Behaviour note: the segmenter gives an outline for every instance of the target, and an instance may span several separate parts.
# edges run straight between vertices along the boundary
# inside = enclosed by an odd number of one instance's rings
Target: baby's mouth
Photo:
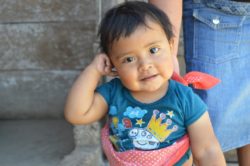
[[[141,79],[141,81],[148,81],[155,78],[156,76],[157,78],[157,74],[152,75],[146,76]]]

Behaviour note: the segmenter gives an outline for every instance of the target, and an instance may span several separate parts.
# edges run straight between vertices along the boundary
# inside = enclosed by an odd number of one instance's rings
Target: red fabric
[[[208,74],[203,73],[201,72],[193,71],[188,73],[182,77],[176,73],[174,72],[172,76],[172,79],[177,81],[187,86],[190,84],[196,89],[200,89],[207,90],[213,87],[220,82],[220,80]]]
[[[147,151],[131,150],[123,152],[119,152],[115,151],[112,144],[109,139],[109,129],[107,123],[104,128],[102,128],[101,134],[102,146],[111,166],[165,166],[171,166],[181,159],[181,158],[189,148],[189,139],[187,135],[183,137],[178,141],[172,145],[165,148],[160,149],[156,150]]]

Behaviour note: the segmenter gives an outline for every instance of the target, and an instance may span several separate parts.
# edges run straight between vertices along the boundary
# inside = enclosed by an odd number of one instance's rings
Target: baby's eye
[[[130,63],[134,61],[135,59],[135,57],[126,57],[125,59],[124,57],[123,63]]]
[[[149,49],[151,50],[149,50],[151,54],[156,54],[159,50],[159,48],[155,47],[151,48]]]

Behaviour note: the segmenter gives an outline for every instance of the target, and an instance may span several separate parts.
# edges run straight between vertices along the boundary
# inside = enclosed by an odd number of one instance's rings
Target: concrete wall
[[[0,68],[0,119],[51,118],[62,118],[65,98],[68,90],[79,71],[83,69],[93,56],[93,46],[96,41],[96,28],[99,15],[99,0],[35,0],[2,0],[0,7]]]

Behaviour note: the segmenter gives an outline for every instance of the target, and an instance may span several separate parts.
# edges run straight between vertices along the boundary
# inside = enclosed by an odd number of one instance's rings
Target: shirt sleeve
[[[198,95],[194,93],[192,89],[190,88],[187,92],[186,97],[185,112],[185,125],[188,126],[190,125],[200,118],[207,110],[207,106]]]
[[[114,92],[114,90],[116,86],[118,80],[115,78],[116,79],[112,79],[111,81],[104,83],[97,87],[95,91],[100,94],[104,98],[108,105],[110,105],[111,99]]]

